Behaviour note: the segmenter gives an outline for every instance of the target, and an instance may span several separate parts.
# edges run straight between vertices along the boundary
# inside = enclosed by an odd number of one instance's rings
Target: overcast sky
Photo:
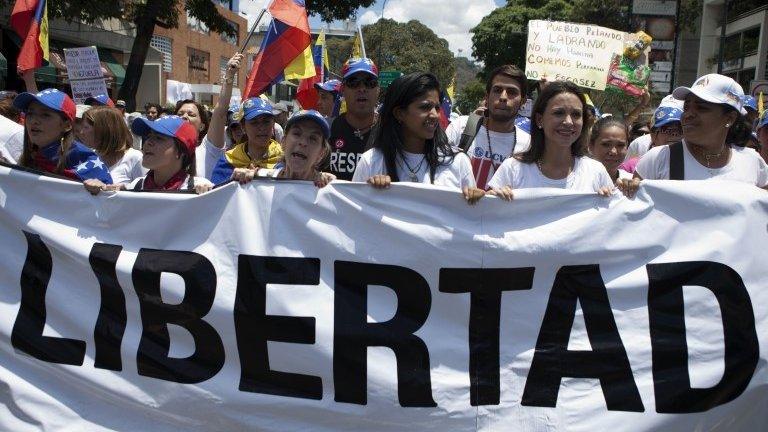
[[[388,0],[384,9],[384,1],[378,0],[372,7],[358,10],[358,16],[361,25],[370,24],[381,18],[383,12],[384,17],[401,22],[406,22],[412,19],[416,19],[432,29],[438,36],[447,40],[453,54],[467,57],[471,56],[471,35],[468,31],[479,23],[482,18],[498,7],[506,3],[504,0]],[[241,10],[249,15],[249,26],[264,5],[264,0],[241,0]],[[324,25],[317,17],[310,17],[311,28],[320,27]]]

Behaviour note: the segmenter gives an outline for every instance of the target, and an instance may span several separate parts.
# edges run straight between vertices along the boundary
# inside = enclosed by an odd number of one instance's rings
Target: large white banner
[[[641,431],[757,431],[768,423],[766,350],[768,290],[765,250],[768,239],[768,202],[765,191],[736,183],[646,182],[634,200],[548,190],[520,190],[511,204],[491,197],[469,207],[457,192],[409,184],[378,191],[364,184],[339,183],[320,190],[301,182],[263,180],[244,186],[229,184],[202,196],[123,192],[92,197],[77,184],[0,167],[0,398],[0,430],[285,431],[289,430],[562,431],[636,430]]]

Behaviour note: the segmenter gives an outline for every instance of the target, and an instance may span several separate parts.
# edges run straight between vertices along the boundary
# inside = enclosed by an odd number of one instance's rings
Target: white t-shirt
[[[19,160],[23,149],[24,126],[21,125],[5,117],[0,115],[0,145],[4,145],[7,154],[4,157],[8,158],[9,154],[12,164]]]
[[[631,173],[622,169],[618,169],[618,180],[627,179],[631,179],[634,177],[633,173]]]
[[[109,168],[110,174],[113,180],[113,184],[118,184],[129,183],[138,178],[144,177],[148,171],[142,165],[142,160],[143,156],[142,152],[132,148],[129,148],[118,162]]]
[[[651,134],[647,134],[639,137],[632,141],[629,145],[627,153],[625,157],[625,161],[631,159],[635,157],[640,157],[647,153],[650,148],[651,144]]]
[[[264,168],[257,169],[256,174],[257,177],[268,177],[277,178],[280,174],[283,168],[281,167],[279,168],[274,168],[270,169]]]
[[[212,187],[215,186],[208,179],[198,176],[194,176],[194,185],[208,185]],[[138,182],[145,178],[145,176],[137,178],[130,182],[126,187],[127,190],[131,191],[135,190],[136,186],[137,186]],[[180,190],[189,190],[189,181],[191,179],[187,176],[179,189]]]
[[[551,179],[545,176],[539,169],[536,163],[524,163],[513,157],[505,160],[489,183],[489,188],[500,188],[504,186],[509,186],[513,189],[536,188],[557,188],[585,192],[596,192],[602,187],[613,188],[614,184],[603,164],[587,157],[575,157],[573,171],[564,179]]]
[[[467,153],[470,158],[471,164],[476,182],[478,188],[485,189],[487,188],[488,181],[492,178],[499,167],[509,156],[527,151],[530,147],[530,135],[516,126],[515,132],[500,133],[500,132],[486,131],[485,126],[481,126],[473,142],[468,149]],[[489,147],[488,141],[489,136],[491,143]]]
[[[711,169],[701,165],[693,156],[683,140],[684,180],[705,180],[712,179],[740,181],[762,187],[768,185],[768,167],[759,154],[750,148],[735,146],[731,147],[731,155],[727,165],[721,168]],[[670,149],[668,145],[651,148],[639,161],[636,168],[636,173],[644,179],[653,180],[660,180],[669,179]]]
[[[216,164],[224,153],[226,149],[217,147],[209,140],[207,134],[195,151],[196,175],[210,180],[212,175],[213,170]]]
[[[445,131],[446,135],[447,135],[449,144],[454,147],[458,147],[460,143],[462,133],[466,127],[468,120],[469,116],[465,115],[461,115],[454,119],[452,117],[451,121]]]
[[[450,164],[438,166],[435,172],[434,184],[461,189],[465,187],[474,187],[475,183],[469,158],[464,154],[455,149],[457,153]],[[396,157],[397,173],[401,182],[411,181],[412,169],[417,182],[430,184],[429,166],[423,154],[418,154],[403,152],[406,160]],[[359,161],[352,180],[356,182],[364,182],[374,175],[386,174],[387,170],[382,152],[378,149],[374,148],[363,153]]]

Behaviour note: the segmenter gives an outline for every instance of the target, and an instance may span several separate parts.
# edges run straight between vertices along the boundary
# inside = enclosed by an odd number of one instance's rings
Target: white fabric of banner
[[[730,182],[645,182],[634,200],[552,190],[520,190],[512,203],[488,197],[471,207],[454,191],[415,184],[395,184],[388,190],[375,190],[365,184],[334,183],[320,190],[305,182],[260,180],[245,186],[229,184],[203,195],[123,192],[90,196],[79,184],[0,167],[0,430],[176,431],[303,430],[545,431],[656,430],[756,431],[768,425],[768,354],[768,275],[764,253],[768,239],[768,199],[765,190]]]

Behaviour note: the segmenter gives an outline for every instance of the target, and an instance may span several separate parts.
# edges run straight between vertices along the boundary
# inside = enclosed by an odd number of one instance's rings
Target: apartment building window
[[[209,74],[210,68],[210,56],[208,52],[202,51],[189,47],[187,48],[188,64],[188,77],[191,83],[210,83],[210,78]]]
[[[153,35],[151,39],[150,46],[156,49],[161,52],[163,57],[162,68],[164,72],[172,72],[173,67],[172,56],[172,39],[164,36]]]
[[[190,15],[190,14],[187,10],[186,14],[187,18],[187,24],[188,28],[194,31],[204,34],[208,35],[210,32],[209,28],[200,20]]]
[[[222,42],[226,42],[239,47],[239,25],[233,21],[227,20],[229,24],[235,31],[235,36],[230,36],[224,33],[220,34]]]
[[[729,35],[725,39],[724,48],[723,52],[725,61],[746,57],[757,54],[760,37],[760,26]]]

